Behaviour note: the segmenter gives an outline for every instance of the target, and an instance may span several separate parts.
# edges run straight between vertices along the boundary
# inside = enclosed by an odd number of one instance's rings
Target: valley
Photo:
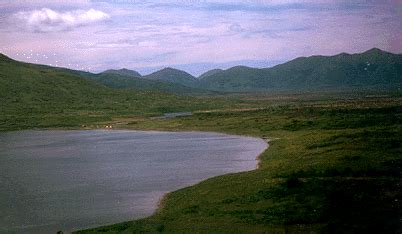
[[[297,59],[272,68],[260,69],[244,67],[234,67],[227,70],[215,70],[197,79],[186,73],[169,68],[143,77],[138,73],[127,70],[116,70],[97,74],[19,62],[4,56],[0,56],[0,131],[13,131],[31,129],[99,129],[111,126],[116,129],[179,131],[208,131],[257,137],[269,140],[270,147],[260,157],[259,169],[253,171],[219,176],[168,194],[155,214],[147,218],[83,231],[78,233],[185,232],[280,232],[394,232],[402,229],[401,216],[401,166],[402,112],[401,83],[402,60],[400,56],[375,49],[356,55],[317,56]],[[170,118],[152,118],[175,112],[192,114]]]

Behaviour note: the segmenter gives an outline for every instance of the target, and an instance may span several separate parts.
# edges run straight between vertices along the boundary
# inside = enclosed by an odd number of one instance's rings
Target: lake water
[[[255,169],[257,163],[256,157],[266,149],[267,143],[260,139],[212,133],[194,132],[175,132],[107,131],[24,131],[5,133],[0,133],[0,232],[27,233],[54,233],[60,230],[68,231],[131,220],[151,215],[154,211],[158,202],[165,193],[185,187],[211,177],[228,173]]]

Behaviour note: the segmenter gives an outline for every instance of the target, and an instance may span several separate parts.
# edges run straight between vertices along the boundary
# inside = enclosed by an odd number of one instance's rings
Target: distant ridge
[[[190,87],[195,87],[197,82],[197,79],[193,76],[187,72],[172,68],[165,68],[156,72],[155,72],[143,77],[143,78],[153,80],[166,81],[174,83],[176,83]]]
[[[138,72],[136,71],[123,68],[124,69],[115,70],[113,69],[107,70],[101,73],[106,74],[115,74],[127,76],[138,77],[142,77],[142,75]]]
[[[214,75],[218,73],[223,71],[223,69],[212,69],[214,70],[210,70],[202,74],[198,77],[198,79],[202,79],[209,76]]]
[[[30,101],[31,98],[37,100],[50,100],[57,103],[76,103],[80,105],[85,102],[93,102],[92,98],[101,95],[102,98],[106,97],[104,93],[112,94],[121,92],[116,89],[131,89],[130,93],[135,94],[145,91],[155,91],[159,93],[186,95],[202,95],[215,93],[217,92],[193,88],[166,81],[152,80],[144,79],[140,77],[135,77],[140,73],[126,69],[114,70],[110,70],[97,74],[64,68],[46,66],[16,61],[0,53],[0,100],[4,103],[11,102]],[[91,101],[87,101],[87,97],[91,97]]]
[[[373,48],[363,53],[353,54],[342,53],[334,56],[320,56],[300,57],[288,62],[269,68],[261,69],[239,66],[211,75],[200,80],[199,87],[212,90],[230,92],[249,92],[273,90],[286,90],[295,91],[329,89],[339,90],[353,88],[365,87],[397,89],[401,87],[402,81],[402,55],[389,53],[381,50],[377,48]]]
[[[121,73],[107,72],[103,72],[93,76],[88,76],[89,79],[91,79],[108,87],[120,89],[131,89],[145,91],[158,91],[182,95],[202,95],[206,94],[215,93],[212,91],[204,90],[190,87],[183,85],[179,83],[171,82],[163,80],[156,80],[146,79],[142,77],[138,77],[131,75],[122,75]]]
[[[64,72],[89,79],[112,88],[127,88],[141,90],[157,90],[165,92],[189,95],[212,92],[239,92],[298,91],[323,90],[327,89],[334,90],[345,90],[365,88],[398,90],[402,90],[402,55],[391,53],[374,48],[361,53],[350,54],[342,53],[332,56],[325,56],[317,55],[306,57],[300,57],[285,63],[269,68],[260,69],[243,66],[236,66],[225,70],[215,69],[209,71],[196,78],[187,72],[172,68],[165,68],[143,77],[139,72],[126,69],[110,70],[97,74],[60,68],[54,68],[43,65],[29,65],[55,71]],[[13,63],[17,66],[24,64],[13,60],[0,53],[0,62],[5,63]]]

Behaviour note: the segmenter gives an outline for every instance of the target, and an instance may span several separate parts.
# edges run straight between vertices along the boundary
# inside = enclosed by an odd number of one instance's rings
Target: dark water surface
[[[214,133],[185,132],[101,131],[90,131],[25,131],[5,133],[0,133],[0,232],[25,233],[54,233],[59,230],[68,231],[130,220],[147,216],[152,214],[163,194],[198,182],[207,178],[228,173],[255,169],[257,162],[255,158],[267,148],[266,142],[260,139],[227,135]]]

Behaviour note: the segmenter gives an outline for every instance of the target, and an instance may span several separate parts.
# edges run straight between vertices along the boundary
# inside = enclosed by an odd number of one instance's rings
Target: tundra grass
[[[329,233],[397,233],[402,231],[402,147],[402,100],[398,98],[359,98],[345,101],[296,102],[274,105],[272,101],[262,105],[256,110],[228,110],[209,112],[200,112],[188,117],[160,120],[144,118],[114,120],[117,128],[164,130],[172,131],[183,130],[215,131],[235,134],[256,136],[271,140],[269,148],[260,156],[260,167],[255,171],[225,175],[209,179],[198,184],[169,193],[163,200],[157,212],[148,218],[82,231],[78,233],[139,233],[143,232],[198,233],[310,233],[322,232]]]

